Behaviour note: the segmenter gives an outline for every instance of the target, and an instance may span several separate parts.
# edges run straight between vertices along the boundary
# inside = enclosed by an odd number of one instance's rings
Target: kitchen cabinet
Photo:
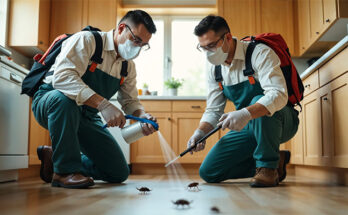
[[[297,21],[299,42],[298,44],[299,56],[316,56],[324,54],[332,45],[334,43],[326,40],[320,42],[320,38],[331,28],[334,28],[340,18],[348,18],[348,2],[345,0],[296,0],[297,10]],[[336,28],[340,28],[337,25]]]
[[[282,35],[287,43],[290,51],[293,55],[294,51],[294,36],[293,13],[294,9],[292,0],[242,0],[218,0],[218,14],[226,19],[229,25],[232,35],[237,37],[238,39],[242,39],[243,37],[267,32],[278,33]]]
[[[257,32],[257,9],[256,0],[242,0],[244,1],[236,0],[218,0],[219,9],[218,14],[226,19],[231,31],[232,35],[238,37],[236,38],[241,39],[246,36],[253,35]]]
[[[161,134],[170,148],[176,154],[178,154],[185,150],[187,146],[187,142],[199,124],[202,115],[205,109],[205,101],[168,101],[170,100],[158,101],[144,101],[140,102],[144,105],[145,110],[151,114],[157,117],[160,128],[159,130]],[[158,133],[142,138],[134,143],[131,144],[131,163],[167,163],[162,153],[161,146],[158,136]],[[180,162],[185,164],[192,163],[201,163],[211,147],[216,143],[219,138],[219,133],[217,133],[207,140],[206,150],[183,157]]]
[[[31,109],[31,102],[30,105],[30,113],[29,122],[30,120],[29,129],[29,165],[33,165],[41,163],[37,155],[37,147],[43,145],[51,145],[50,137],[49,135],[49,131],[41,126],[42,125],[39,125],[35,118]]]
[[[297,133],[295,135],[291,141],[291,161],[289,161],[293,164],[303,164],[304,157],[303,156],[303,112],[299,112],[299,124]],[[303,106],[303,103],[300,104]]]
[[[100,28],[103,31],[108,31],[116,27],[117,0],[76,0],[72,1],[68,0],[52,0],[51,15],[51,22],[50,41],[53,42],[56,37],[62,34],[67,33],[74,33],[79,31],[86,26],[89,25]]]
[[[46,50],[49,46],[49,33],[50,25],[49,27],[50,13],[50,0],[10,0],[9,17],[9,24],[8,45],[18,51],[27,56],[34,56],[38,52],[42,52]]]
[[[310,11],[309,1],[307,0],[298,0],[297,5],[298,3],[297,12],[298,16],[298,20],[302,20],[298,22],[298,26],[299,40],[298,55],[300,56],[309,48],[311,36],[310,25],[310,16],[309,9]]]
[[[257,19],[259,28],[258,32],[263,33],[269,32],[281,34],[288,46],[290,52],[293,56],[295,54],[294,33],[294,15],[293,17],[294,11],[293,0],[260,0],[259,3],[260,5],[258,10],[260,15]]]
[[[305,94],[302,104],[303,110],[300,114],[300,126],[298,132],[292,140],[292,158],[291,162],[294,164],[302,164],[306,165],[348,168],[348,133],[346,132],[348,115],[347,111],[348,91],[348,66],[344,62],[348,53],[348,49],[346,47],[308,77],[304,79],[304,83],[311,83],[316,85],[310,92]]]

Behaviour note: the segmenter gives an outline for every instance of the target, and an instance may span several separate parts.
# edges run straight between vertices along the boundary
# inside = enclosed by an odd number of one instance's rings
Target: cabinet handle
[[[329,99],[326,97],[324,97],[323,100],[326,101]]]
[[[305,47],[302,47],[302,49],[305,49]]]
[[[171,119],[169,116],[168,118],[169,122]]]
[[[316,32],[316,34],[319,34],[319,32]]]
[[[309,88],[310,86],[310,84],[308,84],[304,86],[306,87],[304,88]]]
[[[41,45],[45,43],[43,41],[39,41],[40,46]]]
[[[324,20],[328,23],[330,22],[330,19],[328,19]]]
[[[201,108],[201,106],[197,105],[195,106],[190,106],[193,108]]]

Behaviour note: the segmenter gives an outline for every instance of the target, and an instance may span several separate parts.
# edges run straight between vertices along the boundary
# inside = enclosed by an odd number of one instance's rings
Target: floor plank
[[[285,183],[275,188],[250,188],[248,184],[249,179],[234,180],[218,184],[206,184],[197,176],[192,176],[182,181],[172,180],[166,176],[132,175],[125,183],[116,185],[98,181],[92,189],[80,190],[74,190],[58,188],[53,188],[37,179],[31,179],[18,182],[0,183],[0,214],[81,214],[85,215],[94,214],[125,214],[129,215],[138,214],[144,215],[149,214],[154,215],[159,214],[163,215],[180,214],[214,214],[209,210],[213,206],[217,206],[223,214],[347,214],[348,208],[348,187],[328,185],[304,178],[294,177],[288,177]],[[192,202],[191,206],[183,208],[174,206],[171,201],[184,198]],[[185,188],[187,184],[194,181],[200,182],[200,191],[190,191]],[[153,190],[148,194],[139,194],[135,187],[147,186]]]

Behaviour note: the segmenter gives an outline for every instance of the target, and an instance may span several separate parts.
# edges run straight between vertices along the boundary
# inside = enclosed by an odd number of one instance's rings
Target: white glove
[[[122,112],[115,106],[105,99],[104,98],[100,104],[99,104],[97,108],[101,113],[105,121],[107,122],[108,126],[108,127],[112,127],[117,126],[121,128],[123,128],[126,122],[126,120]]]
[[[205,132],[199,129],[196,129],[194,133],[191,137],[187,143],[187,148],[188,148],[195,144],[195,142],[196,142],[200,139],[205,135]],[[201,143],[197,144],[197,145],[194,149],[189,152],[192,154],[193,154],[193,151],[197,152],[203,150],[205,148],[206,140],[202,141]]]
[[[142,125],[143,134],[146,136],[147,136],[157,131],[156,130],[152,125],[153,124],[145,123],[140,124]],[[139,118],[143,118],[154,121],[155,122],[157,122],[157,119],[153,116],[150,114],[146,113],[140,116],[139,117]]]
[[[227,113],[223,114],[219,120],[218,126],[222,125],[222,129],[228,128],[235,131],[239,131],[243,129],[252,118],[252,117],[249,111],[245,108],[243,108],[243,109]]]

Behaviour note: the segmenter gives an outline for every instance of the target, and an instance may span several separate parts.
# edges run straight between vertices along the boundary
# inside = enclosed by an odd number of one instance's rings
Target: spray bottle
[[[155,122],[151,120],[137,117],[130,115],[126,115],[125,118],[127,119],[131,119],[136,121],[138,121],[134,123],[121,129],[121,134],[126,143],[130,144],[145,136],[143,133],[142,127],[142,123],[147,123],[151,124],[157,131],[159,129],[159,125]],[[107,126],[107,124],[106,124],[103,126],[104,130]]]

